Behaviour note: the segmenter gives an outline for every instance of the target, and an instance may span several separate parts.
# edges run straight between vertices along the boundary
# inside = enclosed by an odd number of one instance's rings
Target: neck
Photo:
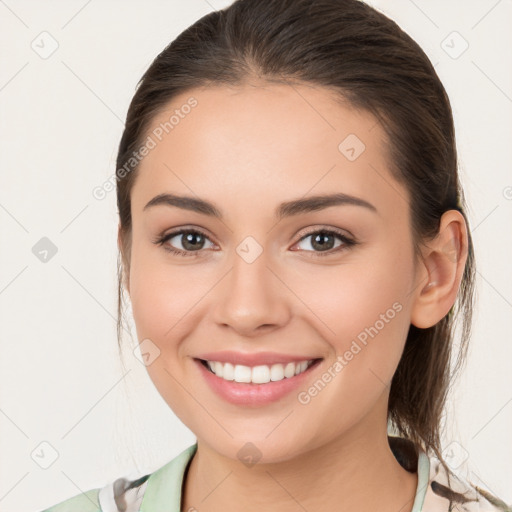
[[[362,510],[378,510],[382,512],[411,512],[417,487],[417,473],[409,473],[398,463],[389,446],[386,429],[380,431],[381,435],[368,435],[367,431],[354,429],[329,443],[302,453],[292,459],[276,463],[258,464],[248,467],[238,461],[222,456],[199,439],[197,451],[190,464],[185,479],[183,491],[182,512],[191,510],[235,512],[242,509],[246,512],[266,511],[293,512],[300,510],[335,510],[341,512],[352,512]]]

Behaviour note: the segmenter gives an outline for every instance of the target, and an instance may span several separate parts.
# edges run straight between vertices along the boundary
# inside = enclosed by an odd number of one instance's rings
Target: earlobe
[[[429,328],[436,324],[447,315],[455,302],[460,285],[467,257],[467,228],[464,218],[461,213],[455,210],[449,210],[442,215],[438,236],[426,245],[421,263],[418,267],[415,296],[411,312],[411,323],[419,328]]]

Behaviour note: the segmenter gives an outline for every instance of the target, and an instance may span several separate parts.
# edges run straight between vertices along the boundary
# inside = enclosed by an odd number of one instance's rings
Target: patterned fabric
[[[197,449],[197,443],[186,449],[168,463],[154,472],[134,480],[119,478],[102,488],[94,489],[73,497],[42,512],[159,512],[164,510],[170,512],[180,512],[182,485],[189,464]],[[512,512],[512,507],[492,494],[451,471],[447,472],[439,460],[433,455],[429,457],[421,449],[417,449],[409,440],[389,435],[390,446],[395,456],[404,469],[418,474],[418,484],[415,501],[411,512]]]
[[[99,490],[99,501],[102,512],[140,512],[142,503],[147,486],[147,482],[150,475],[148,474],[136,480],[129,480],[123,477],[116,480],[112,483]]]
[[[424,497],[422,505],[418,510],[418,512],[512,512],[512,505],[508,505],[503,501],[492,494],[467,480],[453,471],[448,472],[436,456],[432,455],[428,458],[429,465],[428,475],[428,485],[421,485],[421,466],[419,473],[417,494],[424,492]],[[392,451],[402,466],[409,471],[416,472],[418,468],[418,460],[421,460],[421,455],[425,455],[421,449],[417,451],[413,444],[408,440],[398,437],[388,437]],[[413,508],[412,512],[417,512]]]
[[[478,512],[512,512],[512,505],[507,505],[505,502],[484,489],[452,473],[448,476],[444,468],[438,460],[434,458],[431,462],[430,477],[430,484],[425,499],[423,508],[424,512],[435,511]]]

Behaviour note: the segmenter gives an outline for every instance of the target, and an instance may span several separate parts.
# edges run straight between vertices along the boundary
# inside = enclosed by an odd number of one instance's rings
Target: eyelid
[[[303,251],[295,249],[294,251],[307,253],[309,258],[327,258],[330,256],[335,257],[349,250],[360,243],[351,235],[353,234],[347,235],[340,228],[316,226],[308,228],[308,231],[302,233],[299,239],[292,247],[296,246],[304,240],[313,235],[320,233],[322,233],[337,237],[342,242],[339,246],[323,251],[308,251],[310,250]]]
[[[211,236],[207,230],[203,228],[196,227],[192,225],[184,225],[169,230],[165,230],[161,233],[156,236],[154,242],[165,238],[168,239],[181,234],[185,232],[188,233],[190,232],[199,234],[203,236],[213,243],[217,245],[215,241],[213,236]]]
[[[186,233],[192,233],[197,234],[202,236],[209,241],[214,245],[218,245],[216,243],[209,234],[205,232],[202,228],[198,228],[190,226],[181,226],[183,227],[176,228],[158,235],[155,239],[152,240],[155,244],[164,246],[169,240],[177,236],[182,235]],[[192,255],[196,254],[198,255],[204,251],[203,249],[196,251],[184,251],[180,249],[164,247],[166,249],[171,252],[186,253]]]
[[[344,237],[355,241],[355,238],[353,234],[347,230],[339,228],[332,226],[323,225],[315,225],[307,227],[302,230],[296,235],[300,237],[300,240],[306,236],[316,233],[321,232],[333,232],[339,235]]]

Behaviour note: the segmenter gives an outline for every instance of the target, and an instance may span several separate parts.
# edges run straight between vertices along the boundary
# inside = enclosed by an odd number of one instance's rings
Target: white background
[[[1,236],[0,263],[1,356],[0,361],[0,511],[19,512],[39,510],[121,476],[142,476],[166,463],[195,440],[160,397],[126,339],[126,370],[119,361],[115,332],[116,300],[117,215],[115,190],[101,201],[94,198],[91,190],[112,176],[126,112],[139,78],[157,54],[184,29],[210,10],[228,5],[230,1],[199,0],[175,1],[1,1],[0,6],[0,46],[3,52],[0,73],[1,166],[0,211]],[[421,45],[432,61],[450,97],[454,113],[462,178],[470,206],[469,215],[478,266],[478,301],[469,361],[460,383],[451,396],[448,410],[449,428],[444,447],[456,440],[459,454],[468,453],[463,469],[472,481],[512,504],[512,272],[510,264],[512,251],[512,136],[511,1],[384,0],[369,2],[393,19]],[[58,50],[44,60],[30,46],[44,30],[58,42]],[[45,264],[31,250],[42,237],[49,237],[59,251]],[[455,30],[470,44],[465,52],[454,60],[442,47],[443,40],[460,50],[461,39],[452,40]],[[42,469],[31,456],[43,463],[51,457],[52,449],[39,443],[48,442],[60,455],[48,469]]]

